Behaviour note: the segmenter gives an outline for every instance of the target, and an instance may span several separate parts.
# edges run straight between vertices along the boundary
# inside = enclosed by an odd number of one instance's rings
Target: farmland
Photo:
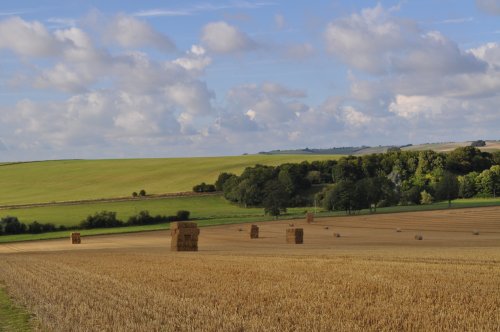
[[[494,330],[499,326],[500,290],[500,207],[479,208],[316,219],[314,224],[283,220],[257,223],[260,228],[260,239],[249,240],[248,225],[228,225],[202,228],[198,253],[178,253],[169,251],[170,236],[167,231],[88,237],[78,246],[69,245],[67,239],[18,243],[0,245],[0,273],[12,298],[35,315],[34,327],[42,330],[71,331],[99,329],[106,330],[280,330],[288,331],[339,330]],[[304,245],[285,245],[284,234],[290,222],[304,229]],[[423,241],[416,241],[413,236],[417,233],[423,235]],[[340,233],[342,237],[332,238],[333,231]],[[479,235],[472,235],[472,229],[478,229]]]
[[[8,194],[0,197],[0,205],[22,204],[123,197],[130,197],[131,193],[145,189],[148,194],[173,193],[191,191],[193,186],[202,182],[213,183],[221,172],[230,172],[239,173],[246,167],[257,164],[278,165],[282,163],[334,159],[340,156],[311,155],[307,156],[299,155],[272,156],[262,155],[249,155],[245,156],[194,158],[137,159],[91,160],[68,160],[5,164],[0,166],[0,182],[4,188],[9,188]]]

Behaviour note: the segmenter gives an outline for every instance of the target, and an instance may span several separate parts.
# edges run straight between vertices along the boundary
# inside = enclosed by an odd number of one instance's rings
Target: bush
[[[143,197],[146,196],[146,191],[143,189],[141,189],[139,193],[139,196]]]
[[[207,184],[204,182],[202,182],[202,183],[193,187],[193,192],[215,192],[216,190],[216,189],[215,185],[211,184]]]
[[[123,222],[116,218],[116,212],[106,211],[102,211],[94,214],[95,215],[90,215],[84,220],[80,223],[80,227],[84,229],[99,228],[118,227],[123,225]]]
[[[3,218],[0,221],[0,229],[2,229],[2,233],[7,235],[20,234],[25,233],[26,231],[26,225],[20,222],[17,217],[8,216]]]
[[[177,211],[176,217],[178,221],[182,221],[189,220],[190,212],[186,210],[181,210]]]
[[[427,204],[432,204],[433,200],[433,199],[432,195],[425,190],[424,189],[421,193],[421,199],[420,203],[424,205]]]
[[[147,210],[142,210],[144,211],[140,211],[137,215],[133,216],[130,217],[127,222],[128,225],[145,225],[154,223],[154,218],[149,213]]]
[[[137,192],[133,192],[132,195],[132,197],[136,198],[138,195],[138,193]]]

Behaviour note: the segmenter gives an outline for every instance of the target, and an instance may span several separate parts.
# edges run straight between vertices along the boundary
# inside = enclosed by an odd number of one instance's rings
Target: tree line
[[[119,227],[128,226],[149,225],[167,222],[182,221],[189,220],[190,212],[186,210],[180,210],[174,215],[168,216],[160,215],[152,216],[147,210],[143,210],[136,215],[129,217],[127,221],[123,221],[117,218],[116,212],[110,211],[102,211],[88,216],[76,226],[67,227],[62,225],[56,227],[53,223],[40,223],[36,221],[26,224],[20,221],[17,217],[11,216],[4,217],[0,219],[0,235],[31,234],[36,234],[55,231],[86,229]]]
[[[349,214],[361,210],[396,205],[427,204],[436,201],[451,200],[460,197],[464,198],[479,197],[495,197],[500,187],[500,152],[488,153],[471,146],[458,148],[449,153],[441,153],[430,150],[424,151],[402,151],[398,149],[392,149],[386,153],[343,157],[338,160],[333,160],[283,164],[278,166],[270,166],[258,165],[246,168],[240,176],[229,173],[221,173],[215,184],[216,190],[223,192],[225,198],[232,202],[245,206],[262,206],[270,215],[278,215],[285,211],[287,207],[312,205],[314,200],[327,210],[343,210]],[[324,188],[313,196],[314,188]]]

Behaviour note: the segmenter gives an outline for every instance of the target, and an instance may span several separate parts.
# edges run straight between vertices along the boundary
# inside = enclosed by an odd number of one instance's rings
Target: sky
[[[241,0],[199,1],[148,1],[19,0],[0,2],[0,161],[94,158],[126,158],[236,155],[276,149],[319,148],[368,145],[397,145],[500,138],[500,0],[437,0],[367,1],[330,0],[306,1]]]

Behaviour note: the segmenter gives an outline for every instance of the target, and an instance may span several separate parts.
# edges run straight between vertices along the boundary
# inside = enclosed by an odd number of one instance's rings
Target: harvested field
[[[11,296],[35,315],[38,329],[59,331],[100,330],[250,331],[267,330],[273,331],[388,330],[442,330],[447,331],[498,330],[500,320],[500,207],[478,209],[439,211],[337,218],[317,218],[314,224],[295,220],[295,227],[303,228],[306,239],[301,246],[286,245],[284,236],[290,222],[285,220],[259,223],[259,239],[250,239],[247,232],[238,232],[239,225],[202,228],[198,252],[171,252],[169,231],[120,235],[87,237],[79,246],[72,246],[67,239],[0,245],[0,274]],[[414,235],[423,234],[424,241],[415,241]],[[333,231],[342,234],[341,239],[333,239]],[[480,236],[473,235],[472,230],[480,230]]]

